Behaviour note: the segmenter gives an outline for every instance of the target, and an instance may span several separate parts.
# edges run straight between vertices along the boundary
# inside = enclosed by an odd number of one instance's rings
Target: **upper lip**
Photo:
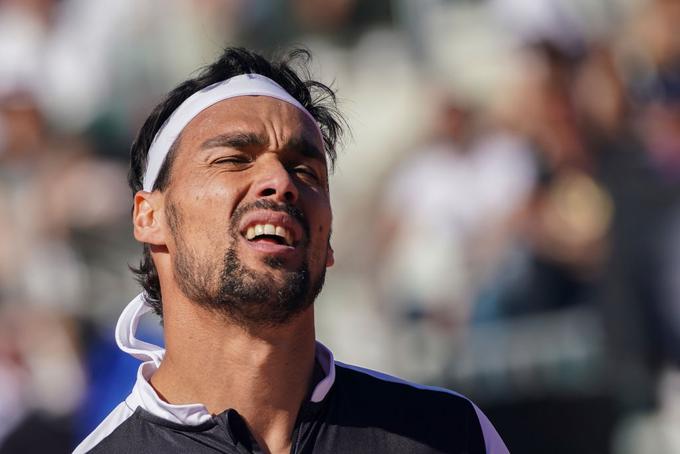
[[[284,212],[265,210],[258,210],[249,213],[243,217],[240,225],[239,232],[245,237],[248,229],[256,225],[263,225],[270,224],[276,227],[282,227],[292,234],[292,245],[298,244],[303,235],[303,230],[299,222],[292,216]]]

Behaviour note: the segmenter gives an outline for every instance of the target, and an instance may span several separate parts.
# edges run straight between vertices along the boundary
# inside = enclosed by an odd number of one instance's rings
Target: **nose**
[[[295,204],[299,196],[299,192],[290,172],[278,159],[270,159],[260,165],[261,168],[258,174],[254,189],[258,198],[267,198],[279,202],[284,202],[290,204]]]

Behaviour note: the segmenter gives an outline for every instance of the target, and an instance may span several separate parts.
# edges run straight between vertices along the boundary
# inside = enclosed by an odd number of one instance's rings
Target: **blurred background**
[[[338,90],[340,105],[351,128],[332,180],[336,261],[317,305],[319,338],[333,349],[338,359],[465,393],[483,408],[514,453],[680,453],[680,131],[680,0],[161,0],[0,0],[0,453],[69,452],[127,394],[133,384],[137,361],[118,351],[112,339],[116,316],[139,290],[126,266],[139,260],[141,248],[131,237],[131,196],[125,180],[129,146],[142,121],[167,90],[216,57],[224,45],[244,45],[267,53],[303,44],[313,52],[313,73]],[[150,339],[162,337],[157,319],[142,327]]]

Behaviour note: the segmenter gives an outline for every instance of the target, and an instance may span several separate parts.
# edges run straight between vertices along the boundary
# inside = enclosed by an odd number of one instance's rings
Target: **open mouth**
[[[255,224],[248,227],[244,235],[247,240],[253,242],[259,242],[270,243],[294,247],[294,239],[293,232],[286,228],[281,226],[276,226],[272,224]]]

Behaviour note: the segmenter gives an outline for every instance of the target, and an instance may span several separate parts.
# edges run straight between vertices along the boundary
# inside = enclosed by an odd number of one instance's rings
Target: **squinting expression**
[[[262,96],[244,96],[220,102],[202,112],[184,130],[171,168],[169,184],[165,192],[165,209],[168,226],[172,234],[167,246],[172,260],[175,280],[185,295],[197,303],[218,310],[236,322],[247,326],[281,324],[308,307],[321,289],[326,269],[333,261],[329,243],[331,223],[327,167],[321,139],[311,119],[292,105],[276,99]]]

